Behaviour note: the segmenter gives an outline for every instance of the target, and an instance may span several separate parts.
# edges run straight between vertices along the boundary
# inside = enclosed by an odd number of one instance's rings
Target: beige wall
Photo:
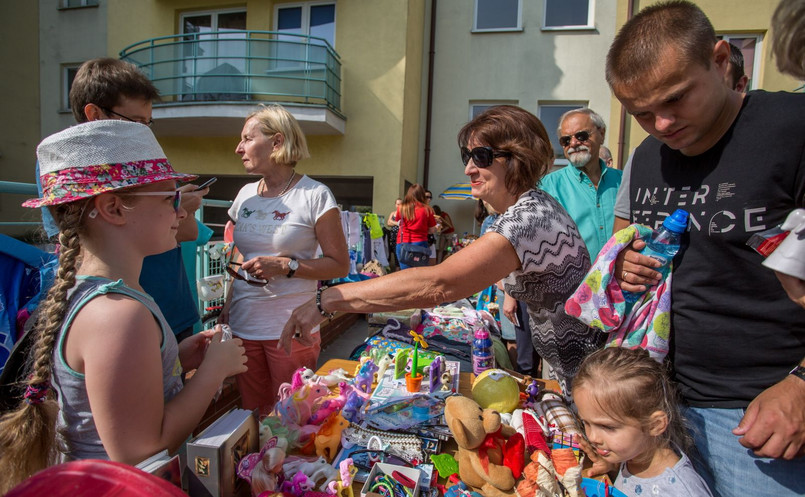
[[[614,36],[616,3],[600,0],[594,3],[594,29],[555,31],[541,29],[543,17],[543,2],[522,1],[522,31],[490,33],[472,33],[475,2],[471,0],[459,1],[442,0],[438,2],[435,48],[434,86],[430,170],[428,185],[435,197],[452,184],[466,182],[456,140],[459,129],[469,120],[470,104],[497,101],[516,104],[537,115],[540,104],[571,102],[585,104],[602,115],[606,122],[610,122],[611,96],[604,79],[604,55]],[[435,203],[451,215],[459,232],[472,232],[475,202],[468,200],[452,200],[436,199]],[[555,128],[546,130],[552,135]]]
[[[5,49],[0,50],[0,65],[3,69],[3,74],[0,78],[0,94],[4,95],[0,103],[0,114],[4,117],[0,121],[0,180],[29,183],[34,181],[35,148],[39,141],[39,57],[38,30],[39,10],[38,1],[25,1],[1,0],[0,4],[0,31],[3,35]],[[0,194],[0,222],[18,222],[22,221],[39,222],[39,211],[19,206],[28,197],[23,195]],[[18,235],[31,230],[31,227],[0,227],[0,233]]]
[[[418,141],[424,0],[383,0],[373,1],[338,0],[336,4],[336,49],[342,61],[342,111],[347,118],[345,135],[341,136],[308,136],[311,158],[300,163],[297,169],[303,173],[326,176],[374,176],[374,211],[385,213],[400,193],[402,178],[416,180]],[[178,30],[179,12],[190,10],[200,2],[191,0],[145,1],[109,0],[109,53],[115,55],[127,45],[152,37],[174,34]],[[208,174],[242,174],[242,166],[234,152],[238,137],[199,138],[159,137],[166,152],[177,169]],[[274,2],[246,1],[248,29],[269,30],[273,28]],[[242,6],[244,2],[217,1],[214,8]],[[138,23],[132,24],[129,19],[140,19]]]
[[[736,2],[732,0],[697,0],[693,2],[700,6],[710,20],[718,34],[752,34],[762,35],[762,43],[760,55],[760,71],[756,78],[757,88],[769,91],[790,91],[801,85],[795,79],[779,72],[771,53],[770,20],[779,0],[756,0],[749,2]],[[627,116],[624,149],[626,156],[637,147],[647,135],[634,119]],[[626,23],[627,0],[618,0],[618,27]],[[620,113],[621,106],[613,96],[611,107],[612,116],[617,117]],[[658,0],[637,0],[636,11],[646,6],[658,3]],[[617,139],[613,133],[609,140]],[[617,127],[617,123],[612,123]]]

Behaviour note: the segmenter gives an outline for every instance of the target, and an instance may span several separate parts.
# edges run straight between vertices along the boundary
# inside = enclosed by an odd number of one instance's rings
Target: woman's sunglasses
[[[258,286],[262,287],[268,284],[268,280],[257,279],[252,277],[247,273],[241,274],[242,268],[235,269],[230,266],[241,266],[241,264],[236,262],[230,262],[225,268],[228,274],[229,274],[236,279],[243,281],[250,285],[254,286]]]
[[[463,164],[466,166],[471,158],[476,167],[481,168],[488,168],[493,162],[496,157],[511,157],[511,153],[509,152],[495,150],[491,147],[476,147],[471,150],[466,147],[461,147],[461,156]]]
[[[567,147],[570,143],[572,137],[575,137],[577,141],[582,142],[586,142],[590,136],[590,132],[586,131],[579,131],[572,135],[564,135],[559,138],[559,142],[562,147]]]
[[[119,193],[120,195],[135,196],[163,196],[168,197],[173,196],[173,207],[175,212],[178,213],[181,203],[182,194],[181,190],[172,191],[146,192],[123,192]]]

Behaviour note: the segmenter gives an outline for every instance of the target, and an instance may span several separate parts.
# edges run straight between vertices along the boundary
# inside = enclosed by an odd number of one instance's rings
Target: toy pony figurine
[[[294,393],[289,397],[278,402],[275,407],[275,410],[285,423],[301,426],[305,425],[313,412],[313,404],[320,398],[330,393],[330,391],[326,386],[315,383],[305,384],[299,391]]]
[[[339,384],[339,395],[334,398],[327,398],[321,402],[318,408],[311,416],[308,421],[309,424],[319,425],[323,422],[333,413],[342,409],[346,403],[350,393],[353,391],[353,387],[342,381]]]
[[[352,486],[352,484],[354,477],[357,472],[357,468],[354,464],[352,458],[347,458],[339,463],[340,481],[334,481],[329,483],[326,490],[328,494],[340,497],[354,497]]]
[[[361,396],[357,390],[353,389],[348,395],[346,403],[342,409],[341,414],[344,418],[351,422],[356,423],[360,420],[360,411],[366,399]]]
[[[304,458],[288,458],[283,466],[283,470],[286,476],[293,474],[303,473],[308,476],[315,486],[320,480],[322,483],[319,487],[320,490],[324,491],[330,481],[335,481],[338,477],[338,470],[326,462],[326,458],[320,457],[312,462]]]
[[[362,359],[362,364],[360,365],[355,378],[355,388],[358,393],[366,398],[370,397],[372,390],[372,385],[374,381],[374,374],[378,371],[378,367],[370,358]]]
[[[317,456],[323,457],[330,463],[337,453],[341,440],[341,433],[350,423],[338,413],[333,413],[324,423],[316,434],[314,442]]]
[[[299,497],[301,497],[304,493],[312,490],[315,484],[315,482],[303,472],[299,471],[289,480],[284,481],[281,487],[282,493],[289,493]]]

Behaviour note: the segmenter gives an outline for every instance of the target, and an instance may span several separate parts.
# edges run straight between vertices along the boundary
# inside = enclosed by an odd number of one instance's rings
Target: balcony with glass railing
[[[236,122],[234,134],[238,134],[246,111],[243,107],[252,107],[260,103],[281,103],[293,113],[307,134],[343,134],[346,119],[341,110],[341,64],[339,56],[326,40],[318,37],[266,31],[240,30],[221,31],[164,36],[141,41],[124,48],[120,53],[120,59],[136,64],[148,76],[160,92],[161,101],[154,106],[155,133],[180,135],[228,134],[232,131],[227,123]]]

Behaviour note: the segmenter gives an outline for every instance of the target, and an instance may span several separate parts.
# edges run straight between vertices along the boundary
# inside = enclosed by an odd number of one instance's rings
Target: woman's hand
[[[211,337],[201,366],[212,369],[222,374],[224,378],[236,375],[247,371],[245,349],[240,338],[234,338],[225,341],[221,341],[223,335],[220,325],[217,325]]]
[[[516,317],[517,300],[512,297],[508,294],[504,292],[504,300],[503,307],[502,311],[504,316],[509,319],[509,321],[513,323],[517,323],[518,321]]]
[[[295,309],[292,313],[281,334],[277,347],[285,350],[286,354],[290,356],[292,349],[292,340],[297,340],[304,345],[311,345],[313,341],[311,334],[311,330],[326,319],[319,311],[314,299],[311,300]]]
[[[285,257],[265,256],[258,256],[243,262],[241,268],[255,278],[267,281],[276,276],[284,276],[288,273],[287,264],[289,258]]]
[[[183,340],[178,344],[179,348],[178,355],[182,368],[186,372],[196,369],[200,365],[204,358],[205,353],[210,340],[214,334],[214,330],[204,330]]]

